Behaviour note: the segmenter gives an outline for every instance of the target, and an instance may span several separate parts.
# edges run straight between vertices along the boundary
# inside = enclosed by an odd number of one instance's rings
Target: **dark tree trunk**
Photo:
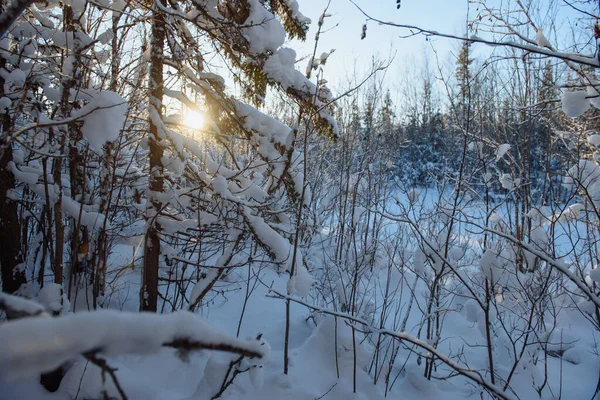
[[[160,240],[159,233],[161,228],[156,219],[162,207],[161,202],[156,198],[156,193],[163,192],[163,167],[162,162],[163,150],[160,139],[158,122],[151,117],[149,123],[150,128],[149,145],[149,159],[150,169],[147,217],[149,221],[145,239],[144,252],[144,260],[141,291],[140,296],[140,310],[157,312],[160,251]],[[162,100],[164,91],[163,82],[163,69],[165,33],[165,22],[164,18],[155,5],[152,26],[150,79],[150,102],[149,107],[156,110],[155,116],[162,116]],[[165,5],[164,0],[160,0],[161,4]]]
[[[20,232],[20,226],[17,203],[8,198],[8,192],[15,188],[15,179],[13,173],[9,170],[8,166],[12,159],[12,149],[7,137],[11,129],[11,118],[7,111],[0,114],[0,243],[2,246],[0,253],[0,264],[2,283],[2,291],[9,293],[15,293],[26,281],[25,270],[17,268],[23,261],[23,256],[21,251]],[[4,95],[3,91],[4,85],[4,79],[0,76],[0,98]],[[5,61],[0,57],[0,68],[4,67]]]

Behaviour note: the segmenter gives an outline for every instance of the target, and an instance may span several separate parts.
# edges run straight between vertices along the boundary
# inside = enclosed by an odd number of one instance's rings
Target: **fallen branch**
[[[246,341],[230,337],[214,329],[206,322],[189,312],[179,312],[170,314],[134,313],[103,310],[101,311],[83,312],[50,318],[28,318],[0,323],[0,380],[4,380],[40,374],[57,368],[66,362],[80,355],[100,353],[109,356],[128,354],[152,354],[165,347],[177,348],[182,353],[199,350],[214,350],[231,352],[250,357],[262,358],[263,352],[259,341]]]

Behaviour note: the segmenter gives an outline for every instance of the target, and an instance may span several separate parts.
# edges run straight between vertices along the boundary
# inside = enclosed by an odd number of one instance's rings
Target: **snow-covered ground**
[[[385,398],[422,399],[476,399],[490,397],[471,379],[455,375],[450,367],[437,363],[431,381],[424,377],[424,359],[432,355],[405,341],[392,340],[357,322],[353,343],[352,328],[347,319],[315,312],[299,303],[291,302],[289,375],[283,375],[285,300],[275,294],[286,292],[287,275],[279,275],[271,268],[238,268],[227,280],[216,286],[210,302],[196,313],[230,338],[237,337],[251,341],[260,334],[271,348],[268,360],[247,364],[221,397],[231,399],[381,399]],[[149,343],[134,343],[136,328],[142,339],[152,329],[149,321],[137,320],[136,313],[110,316],[84,316],[74,323],[81,328],[68,332],[73,353],[68,358],[70,367],[57,393],[47,394],[39,384],[39,378],[22,375],[47,370],[54,353],[35,350],[44,339],[50,344],[61,335],[61,330],[45,328],[36,333],[23,331],[22,337],[13,335],[11,348],[0,351],[0,376],[5,378],[0,385],[0,399],[81,399],[102,398],[104,390],[111,398],[121,398],[113,380],[98,367],[81,356],[73,356],[90,344],[105,349],[107,363],[114,369],[120,385],[129,399],[209,399],[220,389],[229,365],[237,356],[214,350],[184,352],[159,346],[169,331],[156,328],[151,335],[155,341],[152,350],[137,351]],[[506,292],[490,313],[495,374],[511,379],[506,398],[534,399],[541,398],[584,399],[594,395],[600,366],[598,333],[588,320],[594,311],[587,301],[576,304],[566,294],[556,298],[544,313],[545,318],[528,331],[524,330],[518,295]],[[392,329],[404,321],[404,334],[423,339],[429,289],[426,279],[416,279],[415,272],[424,277],[429,273],[423,264],[419,268],[415,249],[408,249],[410,263],[403,268],[389,268],[383,259],[373,271],[362,274],[361,304],[374,306],[359,316],[367,316],[372,326],[380,325],[381,302],[386,286],[393,294],[383,328]],[[489,368],[484,313],[475,301],[463,290],[455,277],[444,283],[449,292],[443,297],[443,325],[436,349],[467,370],[484,371]],[[112,283],[113,292],[108,295],[110,308],[126,311],[138,310],[139,268],[122,270],[135,255],[135,248],[119,244],[110,258],[113,271],[122,271]],[[28,344],[33,347],[22,354],[37,354],[31,361],[37,368],[7,364],[7,356]],[[183,329],[202,336],[208,334],[191,318]],[[475,285],[478,268],[474,262],[470,268],[463,268],[464,277]],[[387,395],[385,381],[388,367],[384,362],[393,351],[397,352],[389,378]],[[468,223],[459,229],[459,241],[469,241]],[[421,205],[426,208],[435,205],[435,192]],[[305,302],[319,306],[314,290]],[[110,338],[118,338],[115,350],[108,346]],[[383,350],[376,357],[375,348],[379,340]],[[535,339],[523,339],[523,335],[540,335]],[[474,216],[476,206],[464,211]],[[173,324],[177,317],[158,323]],[[524,273],[512,279],[528,279]],[[473,261],[480,258],[475,249]],[[11,328],[7,322],[0,329]],[[522,350],[523,341],[530,343]],[[484,372],[481,378],[490,381]]]

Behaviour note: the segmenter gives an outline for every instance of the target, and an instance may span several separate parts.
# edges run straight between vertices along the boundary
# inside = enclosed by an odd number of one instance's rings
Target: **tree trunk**
[[[0,251],[0,263],[2,283],[2,291],[9,293],[15,293],[26,280],[25,271],[17,268],[23,261],[21,252],[20,233],[20,227],[17,203],[8,198],[8,192],[15,188],[15,179],[8,166],[12,159],[12,152],[11,143],[6,140],[11,127],[11,120],[8,110],[0,115],[0,242],[2,245],[2,251]],[[0,76],[0,97],[3,97],[4,79]],[[0,68],[4,65],[5,61],[0,58]]]
[[[144,251],[144,258],[140,299],[140,311],[157,311],[158,288],[160,253],[160,240],[159,233],[161,228],[156,219],[162,207],[161,203],[155,194],[163,192],[163,167],[162,162],[163,150],[159,132],[162,128],[156,118],[162,117],[163,79],[164,44],[165,38],[165,21],[155,2],[152,24],[149,109],[150,113],[149,125],[150,129],[149,144],[149,160],[150,168],[148,202],[148,206],[146,210],[146,216],[149,222],[145,238]],[[166,5],[164,0],[158,0],[162,5]]]

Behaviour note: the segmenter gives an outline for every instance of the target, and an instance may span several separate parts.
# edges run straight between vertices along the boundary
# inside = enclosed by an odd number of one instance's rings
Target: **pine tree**
[[[459,90],[458,97],[458,121],[460,126],[464,128],[466,125],[466,121],[471,93],[470,85],[471,83],[471,65],[474,61],[471,57],[471,42],[465,40],[462,43],[461,48],[456,61],[457,65],[456,70],[456,79]]]

